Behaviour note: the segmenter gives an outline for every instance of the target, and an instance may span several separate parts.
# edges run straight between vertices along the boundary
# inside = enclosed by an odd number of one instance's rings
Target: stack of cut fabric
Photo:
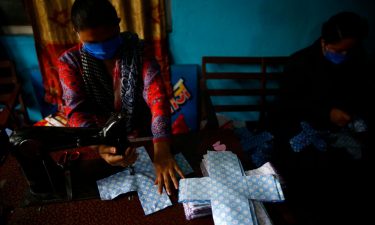
[[[184,210],[185,214],[187,220],[189,220],[206,216],[212,214],[210,202],[208,201],[203,201],[201,202],[193,202],[183,203]]]
[[[211,208],[210,201],[196,201],[198,202],[193,202],[183,203],[186,219],[189,220],[202,217],[204,216],[211,215],[212,213]],[[205,159],[203,159],[200,165],[203,176],[208,176],[208,175],[205,164]]]
[[[191,202],[183,203],[186,219],[189,220],[206,216],[212,214],[211,206],[210,201],[197,201],[195,202]],[[261,202],[254,201],[255,210],[258,219],[259,225],[271,225],[272,223],[266,210]],[[245,171],[246,176],[255,175],[275,175],[280,179],[277,174],[273,166],[269,162],[254,170]],[[203,176],[208,176],[207,167],[207,163],[204,157],[200,165]]]

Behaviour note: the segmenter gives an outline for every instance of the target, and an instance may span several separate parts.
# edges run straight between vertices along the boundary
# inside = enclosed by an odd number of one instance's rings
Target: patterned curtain
[[[78,43],[79,41],[77,34],[73,30],[73,26],[70,20],[70,10],[74,0],[32,0],[26,1],[26,6],[31,18],[38,58],[44,83],[46,102],[61,105],[61,89],[58,76],[57,61],[59,55],[65,50]],[[151,44],[153,52],[161,67],[161,72],[169,94],[171,94],[171,90],[169,70],[169,63],[167,43],[165,0],[110,0],[116,9],[118,14],[121,19],[120,25],[121,31],[131,31],[136,33],[143,39]]]

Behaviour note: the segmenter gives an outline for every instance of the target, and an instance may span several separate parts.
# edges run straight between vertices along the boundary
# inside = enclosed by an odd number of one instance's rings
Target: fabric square
[[[149,177],[148,177],[143,174],[135,174],[136,178],[138,187],[137,190],[140,201],[146,216],[147,215],[163,209],[167,207],[172,205],[172,204],[169,198],[164,189],[163,188],[163,193],[160,195],[158,192],[158,187],[154,184],[154,180]]]
[[[123,171],[115,174],[107,178],[102,179],[97,181],[98,191],[99,189],[100,198],[103,200],[110,200],[114,198],[123,193],[125,193],[138,190],[137,189],[137,185],[133,176],[131,176],[129,170],[125,170]]]

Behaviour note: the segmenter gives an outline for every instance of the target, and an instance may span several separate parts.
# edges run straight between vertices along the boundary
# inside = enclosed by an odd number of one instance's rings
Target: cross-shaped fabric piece
[[[158,187],[154,183],[156,177],[153,164],[144,147],[141,147],[136,150],[138,154],[137,161],[132,166],[132,168],[127,168],[120,172],[103,179],[97,181],[98,189],[102,200],[110,200],[121,194],[133,191],[137,191],[141,204],[146,215],[148,215],[172,205],[170,200],[164,189],[161,195],[158,194]],[[189,164],[180,152],[179,154],[175,155],[175,160],[180,167],[184,174],[189,174],[193,171]]]
[[[209,200],[205,201],[183,203],[184,210],[186,219],[189,220],[202,217],[209,215],[212,215],[211,204]],[[275,175],[282,185],[281,177],[277,173],[271,163],[267,162],[259,168],[247,171],[245,171],[246,176],[259,175]],[[253,201],[255,208],[256,216],[259,225],[272,225],[272,222],[262,202]],[[201,164],[202,176],[208,177],[209,176],[206,170],[206,164],[205,160],[202,160]]]
[[[205,157],[207,164],[207,170],[210,177],[184,179],[180,180],[179,191],[179,202],[204,201],[210,200],[211,202],[213,217],[216,225],[225,224],[258,224],[256,216],[253,202],[248,200],[271,201],[283,201],[284,199],[280,184],[274,175],[263,175],[245,176],[242,166],[236,155],[229,151],[219,152],[208,151],[208,153]]]
[[[243,128],[237,128],[234,130],[236,135],[239,137],[241,146],[245,152],[249,152],[251,153],[250,157],[255,166],[258,167],[270,160],[271,156],[272,149],[272,145],[270,142],[273,138],[272,134],[266,131],[264,131],[260,133],[254,134],[255,133],[249,131],[246,127],[241,127]]]
[[[321,151],[325,151],[327,148],[327,144],[322,138],[319,132],[313,128],[306,122],[301,122],[302,131],[297,135],[290,139],[290,144],[292,148],[295,152],[299,152],[308,146],[312,144],[314,145],[314,147]]]

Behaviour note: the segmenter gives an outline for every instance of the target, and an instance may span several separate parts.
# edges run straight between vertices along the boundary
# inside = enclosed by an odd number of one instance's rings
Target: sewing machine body
[[[52,127],[29,127],[14,131],[9,140],[12,153],[17,159],[30,186],[30,192],[38,198],[45,200],[59,198],[57,199],[73,200],[71,185],[71,174],[83,174],[82,170],[97,173],[96,171],[90,171],[93,165],[84,165],[88,162],[80,162],[85,160],[75,160],[79,162],[74,162],[74,167],[69,161],[63,166],[56,162],[51,158],[50,153],[61,150],[101,144],[113,146],[118,148],[117,154],[123,154],[124,151],[130,144],[123,126],[125,118],[120,114],[116,114],[111,116],[103,128],[94,128]],[[110,167],[102,159],[98,159],[95,163],[101,165],[98,167]],[[89,185],[94,186],[94,178]],[[81,180],[85,180],[88,176],[84,175]]]

